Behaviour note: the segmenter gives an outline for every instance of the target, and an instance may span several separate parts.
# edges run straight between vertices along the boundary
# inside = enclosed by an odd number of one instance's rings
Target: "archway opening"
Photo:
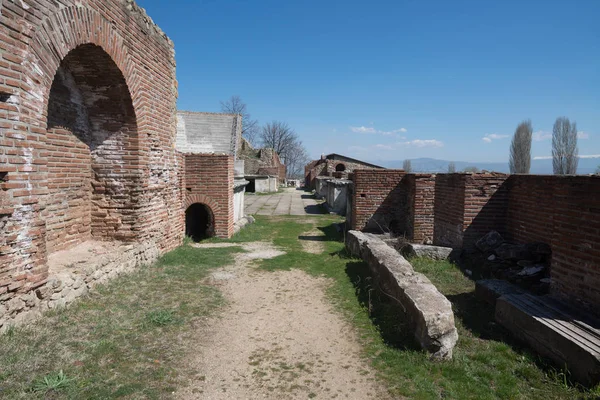
[[[85,43],[67,54],[56,71],[50,91],[47,110],[48,190],[44,215],[46,223],[46,240],[49,253],[70,247],[87,240],[132,240],[135,236],[133,227],[136,223],[132,193],[139,180],[139,149],[137,145],[137,124],[132,99],[124,76],[113,60],[100,46]]]
[[[336,170],[336,172],[344,172],[346,169],[345,165],[340,163],[341,164],[337,164],[335,168]]]
[[[211,209],[206,204],[196,203],[188,207],[185,214],[186,220],[186,236],[190,237],[193,241],[197,242],[210,237],[214,236],[214,217]]]
[[[256,183],[255,179],[247,178],[246,178],[249,182],[249,183],[246,187],[246,192],[249,193],[255,193],[256,189]]]

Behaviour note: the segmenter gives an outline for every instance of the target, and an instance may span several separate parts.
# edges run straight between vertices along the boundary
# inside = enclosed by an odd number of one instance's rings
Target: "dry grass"
[[[97,288],[91,295],[68,308],[48,313],[43,319],[27,328],[13,329],[0,338],[0,397],[15,399],[50,398],[162,398],[167,397],[187,375],[194,375],[197,371],[187,370],[180,362],[188,346],[197,340],[194,334],[205,318],[221,306],[222,299],[218,290],[203,281],[210,270],[232,262],[232,252],[242,251],[238,248],[200,249],[184,246],[165,256],[156,264]]]

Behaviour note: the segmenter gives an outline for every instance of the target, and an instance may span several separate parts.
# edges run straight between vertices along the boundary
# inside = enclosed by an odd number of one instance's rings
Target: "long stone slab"
[[[506,294],[498,299],[496,303],[496,321],[508,329],[516,337],[525,342],[542,355],[549,358],[559,367],[567,367],[573,379],[587,386],[594,386],[600,382],[600,322],[582,315],[577,311],[560,302],[548,297],[540,297],[527,294]]]
[[[412,265],[403,257],[377,237],[357,231],[349,231],[346,236],[346,247],[351,254],[366,261],[380,289],[399,303],[407,315],[410,325],[415,337],[423,349],[427,350],[436,359],[451,359],[453,350],[458,338],[451,304],[424,275],[414,271]]]

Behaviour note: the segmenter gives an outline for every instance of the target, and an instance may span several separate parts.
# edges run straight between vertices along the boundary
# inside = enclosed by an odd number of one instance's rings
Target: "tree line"
[[[226,101],[221,103],[221,111],[227,113],[242,115],[242,136],[254,147],[258,146],[274,149],[278,154],[281,160],[287,167],[287,177],[292,178],[300,178],[304,176],[304,167],[310,160],[308,154],[297,133],[286,122],[274,120],[265,124],[261,127],[257,120],[253,119],[249,113],[246,105],[239,96],[233,96]]]
[[[576,174],[578,166],[579,158],[577,142],[578,136],[576,122],[571,122],[567,117],[558,117],[554,123],[552,137],[552,156],[553,170],[554,174],[559,175]],[[510,151],[509,166],[511,174],[529,174],[531,165],[531,148],[533,132],[532,125],[530,119],[520,123],[516,129],[511,142]]]

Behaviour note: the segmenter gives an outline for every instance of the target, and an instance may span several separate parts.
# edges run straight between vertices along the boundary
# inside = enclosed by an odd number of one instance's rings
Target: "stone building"
[[[311,162],[305,166],[305,186],[310,189],[316,189],[318,177],[326,177],[340,179],[348,179],[355,169],[383,169],[383,167],[334,153],[327,155],[322,155],[320,159]]]
[[[179,245],[184,235],[183,222],[184,159],[175,150],[177,84],[175,74],[174,45],[133,0],[63,0],[59,2],[28,0],[0,2],[0,218],[0,329],[9,321],[24,320],[48,308],[65,304],[86,291],[92,281],[101,281],[125,269],[150,261]]]
[[[250,182],[247,187],[247,192],[255,193],[268,192],[274,192],[278,190],[279,185],[284,184],[286,179],[286,167],[281,161],[278,154],[274,149],[268,148],[255,149],[243,138],[238,153],[238,158],[244,161],[245,165],[244,169],[245,173],[245,179]]]

